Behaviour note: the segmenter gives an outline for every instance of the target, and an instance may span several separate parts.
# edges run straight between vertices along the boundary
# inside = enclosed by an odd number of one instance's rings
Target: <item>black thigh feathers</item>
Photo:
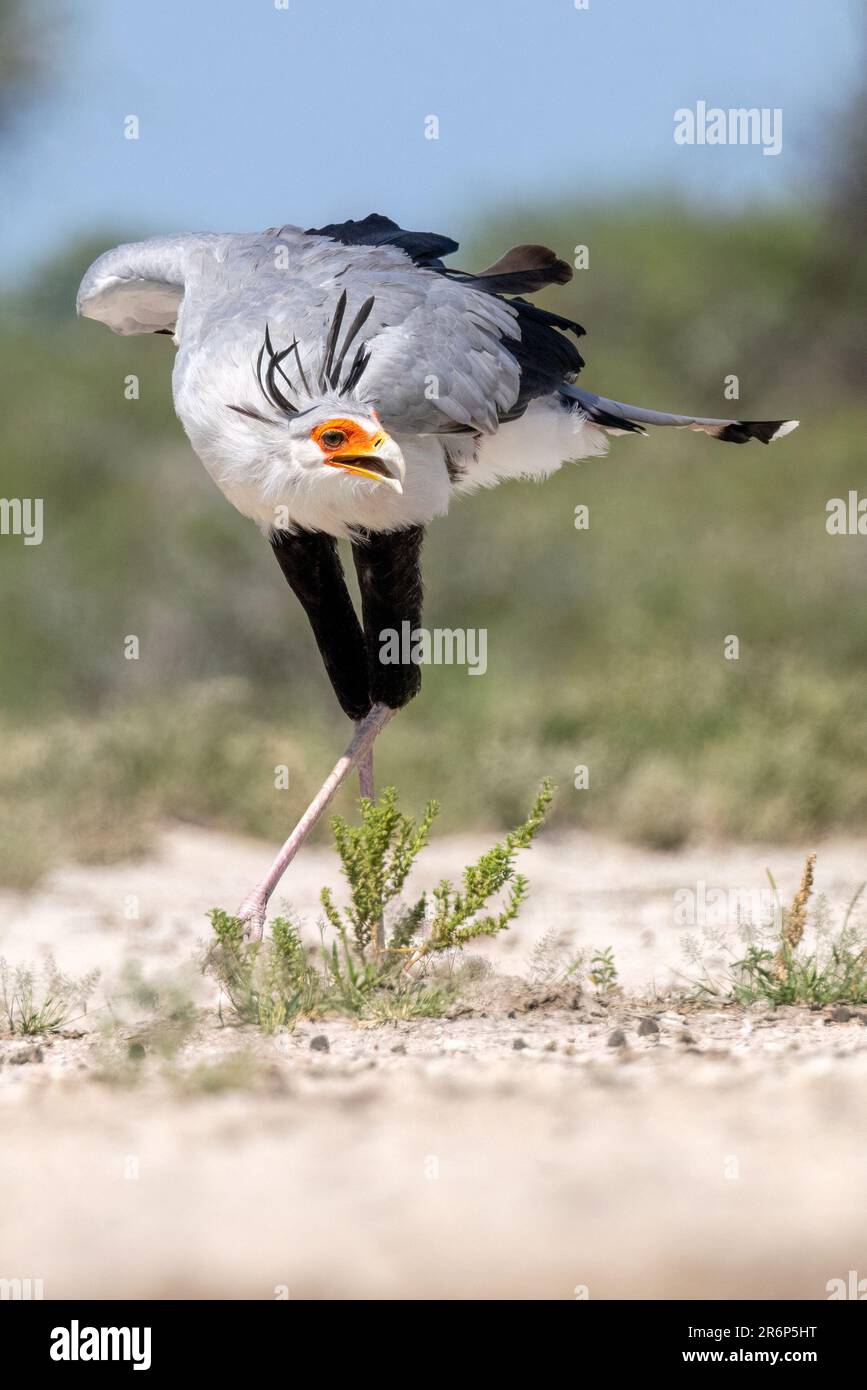
[[[393,533],[357,532],[352,544],[362,603],[362,628],[349,595],[335,538],[317,532],[274,533],[270,540],[281,570],[306,612],[331,684],[344,711],[353,721],[363,718],[375,701],[396,709],[405,705],[418,691],[422,680],[418,665],[387,665],[380,660],[383,630],[393,629],[400,633],[403,621],[416,628],[421,622],[422,591],[420,553],[424,527],[417,526]]]
[[[347,589],[335,539],[322,533],[300,531],[296,533],[277,532],[272,535],[271,544],[284,575],[307,614],[331,684],[344,712],[353,720],[361,719],[369,710],[371,702],[367,670],[367,653],[364,637]]]
[[[422,613],[422,585],[420,559],[424,528],[419,525],[391,533],[361,532],[353,542],[353,554],[362,599],[362,616],[367,654],[367,667],[372,699],[398,709],[418,693],[421,683],[421,669],[415,664],[384,664],[381,659],[383,633],[392,630],[400,634],[402,623],[409,622],[411,632],[420,625]]]

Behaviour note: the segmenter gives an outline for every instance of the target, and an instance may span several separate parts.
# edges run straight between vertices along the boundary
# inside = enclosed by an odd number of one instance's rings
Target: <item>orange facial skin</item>
[[[322,449],[324,463],[354,475],[381,482],[385,480],[394,483],[393,476],[379,455],[389,436],[379,427],[371,433],[356,421],[338,417],[327,421],[311,430],[311,439]]]
[[[356,421],[340,418],[335,418],[315,427],[311,434],[312,439],[317,443],[327,457],[338,459],[342,456],[361,456],[376,453],[384,442],[385,436],[381,430],[370,433]],[[341,439],[335,438],[339,434]]]

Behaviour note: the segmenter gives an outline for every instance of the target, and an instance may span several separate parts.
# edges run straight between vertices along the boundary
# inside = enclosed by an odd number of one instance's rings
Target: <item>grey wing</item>
[[[370,357],[354,389],[355,397],[376,406],[387,428],[399,433],[437,433],[457,429],[490,432],[497,429],[499,412],[508,412],[518,397],[521,381],[520,365],[507,345],[521,338],[518,315],[508,303],[414,263],[407,253],[393,246],[349,245],[282,227],[253,271],[248,262],[245,321],[254,319],[261,334],[266,320],[276,346],[297,340],[308,378],[316,380],[337,304],[347,295],[337,346],[357,314],[371,301],[361,330],[352,342],[352,355],[363,345]],[[272,270],[273,247],[282,243],[288,252],[289,277]]]
[[[127,335],[174,331],[193,267],[220,255],[224,244],[232,238],[213,234],[203,233],[154,238],[141,242],[121,245],[101,255],[88,269],[79,288],[76,304],[78,314],[104,323],[117,333]]]
[[[497,428],[498,414],[508,412],[518,397],[521,381],[520,365],[507,345],[521,338],[517,312],[506,302],[416,264],[398,247],[345,245],[286,226],[273,234],[199,234],[155,239],[110,250],[90,268],[79,291],[78,311],[124,334],[177,330],[186,358],[201,355],[251,361],[267,327],[277,348],[296,340],[310,381],[317,381],[326,339],[339,298],[346,291],[346,326],[371,295],[374,303],[352,349],[363,343],[371,356],[355,388],[356,398],[375,404],[387,428],[408,433],[437,433],[457,429],[490,432]]]
[[[375,330],[369,339],[370,359],[359,384],[359,395],[375,403],[387,427],[414,433],[440,433],[458,428],[488,433],[497,430],[499,414],[509,412],[520,391],[520,368],[508,345],[520,336],[516,313],[506,303],[424,270],[404,271],[412,290],[411,302],[393,286],[383,282],[375,289]]]

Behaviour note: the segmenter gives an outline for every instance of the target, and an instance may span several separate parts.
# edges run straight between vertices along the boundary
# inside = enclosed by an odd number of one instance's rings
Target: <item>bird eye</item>
[[[336,449],[346,442],[346,436],[343,431],[335,429],[330,429],[323,432],[320,438],[321,443],[327,448]]]

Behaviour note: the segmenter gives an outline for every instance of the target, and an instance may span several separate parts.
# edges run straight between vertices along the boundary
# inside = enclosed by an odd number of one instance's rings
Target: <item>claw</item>
[[[254,941],[263,939],[267,903],[259,894],[253,893],[246,898],[237,911],[237,917],[246,924],[245,939]]]

